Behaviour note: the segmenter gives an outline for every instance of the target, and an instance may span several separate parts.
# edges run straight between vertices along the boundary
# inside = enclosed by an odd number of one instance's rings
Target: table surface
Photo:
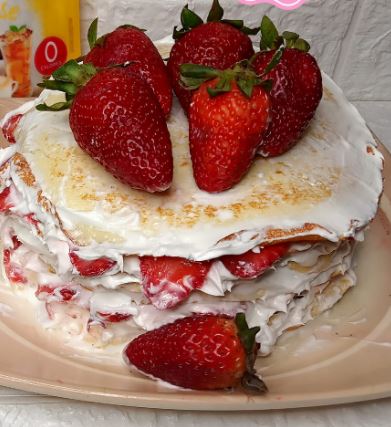
[[[307,427],[312,426],[323,427],[373,427],[391,427],[391,399],[386,399],[347,405],[328,407],[242,413],[238,412],[234,413],[223,412],[219,413],[144,409],[85,403],[34,394],[0,387],[0,427],[17,427],[21,426],[38,427],[67,426],[106,427],[110,424],[114,426],[161,427],[176,424],[182,427],[221,427],[231,427],[243,424],[245,419],[247,427],[298,427]],[[372,130],[377,134],[387,148],[391,151],[391,127],[389,103],[376,102],[376,105],[356,102],[356,105],[367,121]]]

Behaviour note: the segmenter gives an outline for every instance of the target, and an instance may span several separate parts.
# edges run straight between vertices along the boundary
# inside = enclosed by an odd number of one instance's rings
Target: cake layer
[[[30,297],[30,302],[37,305],[37,314],[46,327],[58,330],[68,330],[67,334],[76,335],[78,340],[97,345],[116,344],[128,340],[130,336],[140,333],[142,329],[150,330],[183,317],[198,313],[222,313],[234,316],[238,312],[245,312],[250,326],[261,326],[261,330],[257,337],[263,354],[269,353],[277,339],[285,330],[302,325],[334,304],[355,281],[354,275],[351,271],[352,256],[355,242],[351,239],[335,243],[325,241],[292,244],[288,254],[270,270],[254,280],[239,280],[226,270],[220,260],[214,262],[204,285],[184,302],[176,307],[168,310],[157,310],[143,294],[140,284],[141,279],[136,259],[131,262],[128,277],[122,271],[107,277],[83,278],[69,271],[58,269],[55,258],[46,252],[40,252],[25,220],[19,222],[15,216],[3,216],[0,239],[4,242],[3,261],[3,275],[9,287]],[[116,276],[122,276],[115,287]],[[128,281],[123,281],[123,277],[127,277]],[[107,284],[108,277],[112,280]]]

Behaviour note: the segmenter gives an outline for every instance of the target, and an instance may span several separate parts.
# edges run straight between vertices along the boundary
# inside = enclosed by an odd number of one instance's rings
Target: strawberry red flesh
[[[166,67],[158,51],[152,42],[144,32],[137,28],[132,26],[123,26],[102,37],[99,41],[85,57],[84,62],[93,64],[97,67],[104,67],[121,64],[131,60],[131,64],[126,68],[130,72],[139,75],[151,88],[157,98],[164,113],[167,117],[171,109],[172,101],[172,91],[170,82],[167,74]]]
[[[252,250],[240,255],[227,255],[220,258],[226,268],[235,276],[242,279],[253,279],[259,276],[272,266],[276,262],[282,258],[289,251],[290,244],[286,243],[282,243],[269,246],[263,248],[259,248],[259,252],[255,252]]]
[[[12,257],[14,252],[14,249],[5,249],[3,252],[3,260],[5,272],[10,282],[15,283],[23,284],[27,283],[27,279],[26,278],[23,274],[22,269],[12,261]]]
[[[112,323],[116,323],[128,320],[131,316],[130,314],[116,313],[97,312],[97,314],[103,321]]]
[[[2,212],[4,213],[9,211],[13,206],[13,205],[10,200],[10,195],[11,191],[10,187],[6,187],[0,194],[0,212]]]
[[[45,300],[48,295],[51,296],[56,292],[59,300],[58,302],[68,302],[74,299],[77,294],[77,291],[66,286],[54,287],[47,285],[39,285],[35,293],[36,297],[41,300]]]
[[[197,262],[178,257],[170,257],[166,256],[158,257],[145,256],[140,258],[140,266],[144,293],[156,308],[163,310],[171,308],[175,306],[187,298],[193,290],[198,289],[203,285],[211,265],[210,261]]]
[[[236,327],[232,319],[225,316],[207,315],[195,315],[164,326],[160,328],[144,334],[132,341],[125,350],[125,354],[129,362],[142,371],[175,385],[187,388],[198,389],[219,389],[233,386],[239,382],[246,368],[244,350],[237,336]]]
[[[170,137],[164,115],[154,95],[148,85],[137,76],[131,74],[122,68],[111,68],[97,74],[83,87],[78,91],[74,98],[70,113],[70,125],[76,140],[82,149],[101,164],[114,176],[134,188],[151,192],[162,191],[166,190],[171,184],[173,172],[173,163]]]
[[[114,267],[116,263],[114,260],[104,257],[96,259],[90,260],[84,259],[80,257],[74,252],[70,252],[69,254],[71,262],[80,275],[87,277],[100,276]]]
[[[15,136],[15,131],[20,121],[23,116],[22,114],[18,114],[11,116],[5,123],[2,128],[2,131],[4,136],[9,143],[12,144],[16,143]]]
[[[177,41],[172,48],[167,66],[173,88],[185,112],[188,113],[193,95],[193,91],[187,89],[182,86],[180,80],[180,65],[188,63],[203,65],[222,70],[232,67],[236,63],[245,59],[249,59],[254,53],[252,43],[249,37],[239,30],[227,24],[220,22],[209,22],[194,28]]]
[[[13,249],[15,250],[19,248],[22,244],[19,239],[18,239],[16,235],[13,235],[12,237]]]

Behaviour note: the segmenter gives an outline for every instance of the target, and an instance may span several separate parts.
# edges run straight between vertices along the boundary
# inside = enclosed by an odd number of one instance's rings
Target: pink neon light
[[[285,10],[292,10],[297,8],[301,6],[307,0],[238,0],[241,2],[240,3],[248,5],[264,3],[271,4]]]

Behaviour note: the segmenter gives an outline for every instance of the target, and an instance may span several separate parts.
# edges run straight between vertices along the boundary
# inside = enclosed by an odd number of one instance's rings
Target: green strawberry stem
[[[244,313],[238,313],[235,318],[235,322],[238,329],[238,334],[246,354],[246,371],[241,380],[242,386],[248,391],[256,393],[263,393],[268,390],[266,385],[256,374],[254,367],[256,356],[257,346],[255,340],[256,334],[260,331],[260,327],[249,328],[245,317]]]
[[[43,82],[38,84],[38,86],[46,89],[63,91],[66,95],[66,101],[57,103],[53,105],[49,106],[46,104],[40,104],[36,106],[37,110],[42,111],[60,111],[69,108],[74,97],[80,88],[84,86],[99,70],[91,64],[79,64],[74,60],[70,60],[58,69],[52,74],[52,79],[44,79]]]
[[[262,20],[260,28],[261,33],[261,37],[260,46],[261,51],[268,50],[272,50],[282,48],[294,48],[304,52],[308,52],[310,50],[310,46],[308,42],[300,37],[296,32],[285,31],[280,35],[276,27],[269,17],[265,15]]]
[[[181,82],[187,89],[197,89],[202,83],[215,78],[219,79],[215,87],[208,87],[207,91],[212,98],[222,93],[230,92],[232,82],[235,81],[244,95],[249,98],[251,97],[254,86],[261,85],[268,85],[268,81],[263,81],[255,72],[248,67],[247,61],[243,61],[243,62],[236,64],[233,68],[222,71],[213,68],[195,64],[183,64],[180,66]]]
[[[282,50],[278,49],[275,53],[261,76],[258,76],[251,68],[251,61],[242,61],[236,64],[233,68],[222,71],[214,69],[214,68],[196,64],[182,64],[180,67],[180,81],[183,86],[191,91],[199,88],[201,84],[209,80],[217,78],[218,80],[214,88],[208,86],[207,90],[210,96],[214,97],[222,93],[230,92],[232,81],[236,81],[239,88],[246,97],[251,98],[254,86],[261,86],[270,91],[273,82],[263,77],[272,70],[279,62],[282,56]]]
[[[260,28],[258,27],[254,28],[250,28],[245,26],[243,20],[233,20],[223,19],[224,14],[224,10],[220,5],[218,0],[213,0],[211,8],[207,17],[207,22],[221,22],[232,26],[245,33],[249,35],[255,35],[259,32]],[[175,25],[173,32],[173,36],[174,40],[178,40],[180,38],[192,29],[204,23],[204,22],[195,12],[190,10],[186,4],[182,10],[180,19],[181,19],[182,28],[180,29]]]

